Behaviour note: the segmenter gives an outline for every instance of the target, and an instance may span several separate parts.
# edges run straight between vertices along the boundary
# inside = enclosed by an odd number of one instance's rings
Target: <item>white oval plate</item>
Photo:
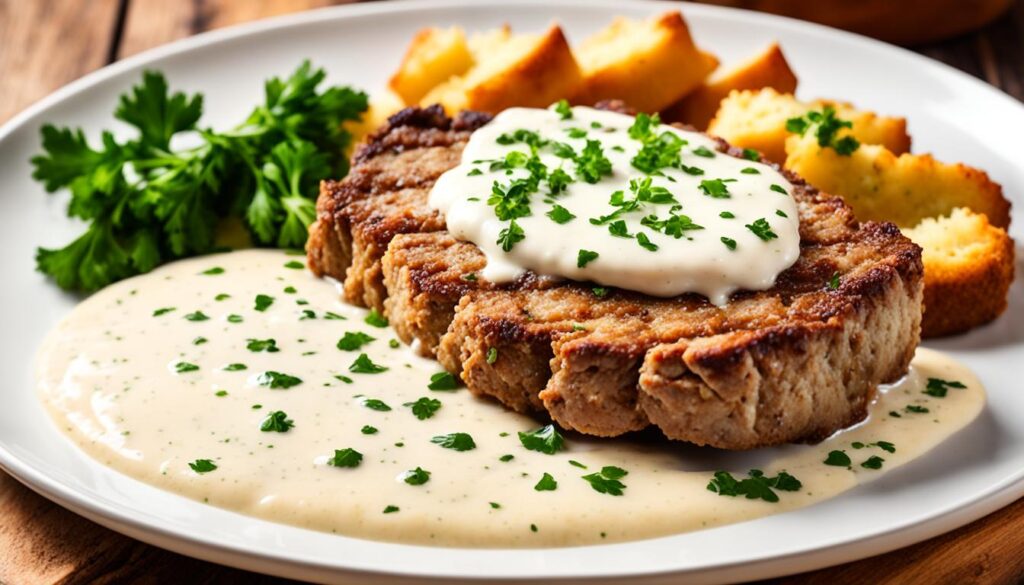
[[[1024,294],[1018,277],[1008,314],[994,324],[958,338],[928,345],[952,352],[976,371],[990,391],[990,406],[976,422],[928,456],[834,500],[791,513],[700,532],[629,543],[547,550],[463,550],[388,544],[335,536],[276,524],[213,508],[151,487],[111,471],[82,454],[51,424],[34,396],[31,365],[34,351],[45,332],[77,302],[33,271],[34,247],[66,243],[80,228],[63,217],[63,198],[47,196],[30,178],[29,157],[39,151],[39,128],[44,122],[84,127],[92,138],[111,124],[117,96],[140,78],[142,68],[163,69],[174,89],[203,92],[207,98],[203,124],[223,127],[237,122],[260,98],[265,77],[287,74],[305,57],[330,71],[330,80],[372,90],[382,87],[414,31],[425,25],[459,24],[469,29],[492,28],[508,21],[518,30],[540,30],[556,18],[575,41],[619,15],[642,17],[673,7],[666,3],[557,0],[470,3],[448,1],[362,5],[304,13],[193,37],[126,60],[85,77],[41,101],[0,129],[0,241],[5,282],[0,291],[3,329],[0,362],[6,381],[0,417],[0,466],[39,493],[80,514],[137,539],[192,556],[267,573],[319,581],[368,580],[395,581],[397,577],[504,579],[554,578],[670,580],[685,572],[692,582],[744,580],[804,571],[880,553],[954,529],[1024,495],[1024,395],[1019,388],[1024,356]],[[778,38],[800,77],[800,95],[845,98],[865,108],[909,117],[916,151],[934,151],[940,159],[963,161],[986,169],[1021,206],[1024,178],[1019,132],[1024,126],[1024,109],[1017,102],[965,74],[902,50],[857,36],[788,19],[712,7],[682,6],[698,41],[730,64]],[[1013,235],[1023,238],[1019,213]]]

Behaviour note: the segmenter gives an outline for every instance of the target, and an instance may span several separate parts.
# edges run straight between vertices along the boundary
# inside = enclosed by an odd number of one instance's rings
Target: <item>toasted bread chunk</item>
[[[734,90],[754,90],[768,87],[785,94],[794,94],[799,81],[790,67],[778,43],[773,42],[761,52],[727,71],[716,72],[706,81],[695,90],[662,112],[662,120],[687,124],[701,130],[705,130],[719,108],[721,102]]]
[[[924,314],[921,334],[927,338],[958,333],[993,320],[1006,310],[1008,291],[1014,276],[1014,243],[1005,230],[991,225],[986,216],[963,208],[956,208],[949,216],[925,219],[915,227],[903,230],[904,234],[923,248],[922,256],[925,269]]]
[[[819,110],[826,106],[834,106],[838,118],[852,122],[853,126],[847,132],[865,144],[880,144],[899,155],[910,150],[910,138],[906,131],[906,122],[904,118],[880,116],[871,112],[856,110],[851,104],[826,100],[807,102],[797,101],[792,95],[779,92],[769,87],[757,90],[733,91],[722,101],[718,110],[708,127],[708,133],[723,138],[735,146],[757,150],[770,160],[781,163],[786,159],[785,143],[789,133],[786,129],[786,122],[789,118],[801,116],[812,110]]]
[[[420,30],[413,38],[398,69],[389,81],[389,88],[403,100],[404,105],[415,105],[434,87],[445,82],[450,78],[464,74],[472,67],[474,61],[464,32],[460,27],[455,26],[445,29],[431,27]]]
[[[717,58],[696,48],[685,21],[679,11],[670,11],[650,19],[641,21],[619,18],[578,46],[575,53],[583,74],[583,86],[573,101],[580,104],[590,104],[609,99],[620,99],[640,111],[655,112],[662,110],[699,86],[717,65]]]
[[[473,65],[463,74],[449,79],[432,88],[420,101],[424,106],[439,103],[450,113],[467,110],[495,113],[512,106],[533,107],[545,107],[558,100],[576,94],[581,82],[580,70],[561,29],[554,25],[544,33],[537,35],[513,35],[506,27],[469,41],[474,60]]]
[[[997,227],[1006,228],[1010,221],[1010,202],[1003,197],[1001,186],[990,180],[985,172],[962,164],[948,164],[937,161],[929,155],[895,154],[883,145],[864,144],[848,156],[841,155],[831,148],[819,146],[816,139],[809,134],[803,137],[792,135],[788,140],[785,167],[795,172],[820,189],[844,197],[860,220],[891,221],[901,227],[913,227],[925,218],[949,215],[956,207],[964,207],[986,215],[990,223]]]

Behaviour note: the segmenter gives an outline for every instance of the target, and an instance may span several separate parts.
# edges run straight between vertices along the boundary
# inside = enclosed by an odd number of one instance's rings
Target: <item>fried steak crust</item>
[[[563,427],[598,436],[614,436],[655,425],[669,438],[730,449],[744,449],[802,440],[817,440],[862,419],[878,384],[893,381],[905,373],[920,337],[922,282],[921,250],[889,223],[858,223],[841,199],[820,193],[788,173],[800,213],[801,256],[768,291],[736,293],[726,307],[716,307],[697,294],[666,299],[530,274],[503,286],[487,282],[479,274],[486,262],[481,250],[446,233],[443,218],[425,204],[431,185],[442,173],[456,165],[470,133],[489,119],[482,114],[464,113],[452,121],[436,108],[404,110],[355,154],[351,174],[341,182],[324,182],[308,247],[311,269],[342,280],[347,301],[383,310],[403,341],[417,343],[424,355],[435,355],[448,371],[461,375],[471,392],[492,397],[516,411],[546,413]],[[722,141],[720,150],[740,155]]]

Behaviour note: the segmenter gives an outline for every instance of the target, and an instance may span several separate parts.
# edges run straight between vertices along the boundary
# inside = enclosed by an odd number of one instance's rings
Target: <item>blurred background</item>
[[[271,16],[351,2],[343,0],[0,0],[0,79],[4,79],[0,97],[0,123],[33,102],[74,79],[121,58],[201,32]],[[854,31],[908,47],[974,75],[1020,99],[1024,99],[1024,0],[708,0],[708,3],[786,15]]]

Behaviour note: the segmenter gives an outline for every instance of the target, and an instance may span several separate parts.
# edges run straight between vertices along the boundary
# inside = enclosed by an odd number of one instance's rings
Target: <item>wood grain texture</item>
[[[115,41],[121,4],[119,0],[0,0],[0,73],[2,77],[0,88],[0,122],[5,121],[26,106],[79,77],[108,63]]]
[[[315,0],[0,0],[0,123],[44,94],[110,61],[192,34],[259,18],[343,2]],[[48,502],[0,472],[0,584],[63,583],[193,583],[202,584],[283,583],[287,581],[240,571],[180,556],[119,535]],[[817,585],[931,583],[1024,584],[1024,504],[1023,500],[961,529],[914,546],[877,557],[811,573],[771,581],[772,585]],[[914,49],[978,77],[1024,101],[1024,4],[1019,0],[1007,15],[980,31],[948,41],[921,46]]]

